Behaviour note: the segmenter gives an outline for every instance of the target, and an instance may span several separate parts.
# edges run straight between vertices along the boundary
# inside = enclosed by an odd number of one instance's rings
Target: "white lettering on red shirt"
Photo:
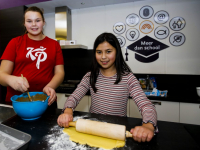
[[[41,48],[37,48],[35,49],[31,47],[28,47],[27,49],[28,51],[26,55],[26,58],[29,58],[29,55],[32,61],[36,60],[37,57],[37,59],[36,65],[37,69],[40,69],[40,62],[44,62],[47,58],[47,56],[46,52],[43,52],[47,49],[41,46],[39,47]],[[32,53],[35,52],[35,55]],[[42,57],[43,55],[43,59]]]

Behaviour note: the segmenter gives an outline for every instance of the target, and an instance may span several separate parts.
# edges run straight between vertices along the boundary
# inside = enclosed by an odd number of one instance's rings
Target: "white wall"
[[[196,74],[200,75],[200,55],[199,44],[200,42],[199,37],[200,33],[199,26],[200,22],[199,18],[200,10],[199,8],[200,4],[200,0],[150,0],[146,1],[143,1],[128,3],[89,8],[72,10],[72,39],[77,41],[78,44],[86,45],[90,49],[92,49],[95,38],[100,34],[104,32],[109,32],[113,33],[113,25],[118,22],[122,22],[126,24],[125,20],[128,15],[132,13],[139,15],[139,9],[146,5],[150,5],[154,10],[154,14],[160,10],[164,10],[168,12],[170,17],[167,23],[163,24],[169,28],[169,21],[174,17],[178,16],[183,17],[186,21],[186,25],[184,29],[179,31],[185,35],[186,39],[185,43],[181,46],[177,47],[173,46],[169,43],[169,37],[163,40],[159,40],[154,36],[154,32],[152,32],[148,35],[157,40],[169,46],[170,47],[159,52],[159,59],[151,63],[144,63],[140,62],[135,59],[135,52],[129,51],[129,59],[128,64],[131,68],[134,73],[143,73],[178,74]],[[45,18],[47,23],[45,30],[45,34],[51,38],[55,38],[55,14],[45,14]],[[126,45],[122,49],[124,57],[125,55],[125,47],[133,43],[126,39]],[[139,25],[144,19],[140,18],[140,22],[137,26],[133,27],[126,26],[126,31],[130,28],[137,28],[139,31]],[[158,26],[153,19],[153,17],[147,20],[151,20],[154,24],[154,29]],[[140,31],[140,35],[139,39],[147,35]],[[176,31],[170,30],[170,35]],[[124,32],[122,36],[126,37]]]

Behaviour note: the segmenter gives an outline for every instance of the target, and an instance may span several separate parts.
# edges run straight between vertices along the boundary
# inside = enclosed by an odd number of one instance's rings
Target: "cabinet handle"
[[[72,94],[65,94],[65,97],[68,97]]]
[[[161,105],[161,102],[151,102],[155,105]]]

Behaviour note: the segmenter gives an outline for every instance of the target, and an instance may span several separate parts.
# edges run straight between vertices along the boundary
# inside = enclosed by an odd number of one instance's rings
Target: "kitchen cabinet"
[[[157,113],[157,120],[166,121],[175,122],[179,122],[179,102],[173,102],[165,101],[151,100],[154,105],[155,105]]]
[[[88,112],[89,112],[89,99],[88,101],[89,97],[88,99],[89,95],[88,97],[87,95],[83,97],[78,105],[75,110],[77,111]],[[71,94],[69,94],[57,93],[57,101],[58,109],[63,109],[64,105],[64,104],[67,99]]]
[[[130,115],[130,117],[137,118],[142,118],[142,117],[137,106],[133,100],[131,99],[129,99]]]
[[[6,9],[1,9],[0,12],[0,57],[1,57],[7,45],[11,39],[24,34],[24,25],[22,25],[22,24],[24,20],[24,11],[28,8],[25,6],[17,6],[19,7],[14,7]],[[7,88],[3,86],[0,85],[0,102],[4,103],[6,98]]]
[[[200,125],[200,104],[188,103],[186,103],[180,102],[180,123],[184,123],[193,124]]]
[[[157,120],[166,121],[175,122],[179,122],[179,102],[169,102],[163,101],[151,100],[154,104],[156,108],[157,114]],[[142,117],[137,106],[134,101],[130,99],[130,117],[138,118],[142,118]]]
[[[130,99],[128,99],[127,106],[127,117],[130,117]]]

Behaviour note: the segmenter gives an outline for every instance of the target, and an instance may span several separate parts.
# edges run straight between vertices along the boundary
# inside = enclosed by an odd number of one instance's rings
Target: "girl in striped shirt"
[[[135,141],[142,142],[149,141],[153,138],[154,134],[155,127],[157,126],[157,114],[154,106],[142,90],[139,83],[137,79],[133,74],[131,70],[125,62],[123,58],[120,45],[117,38],[113,34],[109,33],[103,33],[97,37],[94,43],[93,54],[93,61],[91,71],[86,74],[82,79],[80,83],[75,90],[66,101],[63,109],[64,113],[59,116],[57,121],[58,125],[64,127],[68,127],[68,122],[73,121],[73,111],[76,107],[84,95],[90,90],[91,96],[91,103],[90,112],[95,113],[108,115],[127,116],[127,106],[128,98],[131,97],[134,101],[138,107],[143,119],[143,124],[131,129],[130,133],[131,132]]]

